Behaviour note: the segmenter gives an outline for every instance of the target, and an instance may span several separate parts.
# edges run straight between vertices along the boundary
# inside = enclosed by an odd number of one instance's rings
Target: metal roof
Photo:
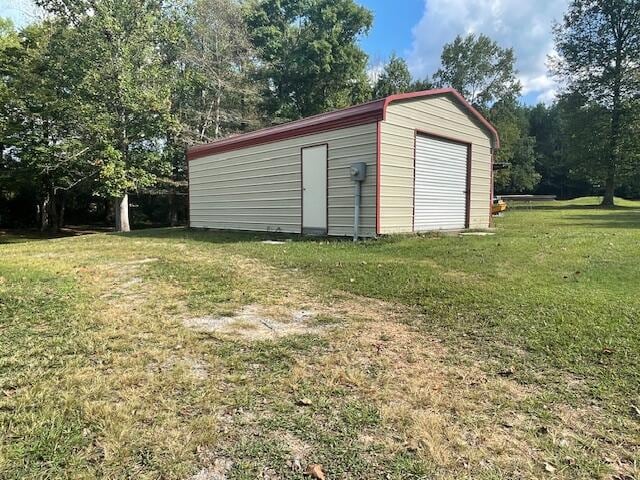
[[[499,136],[494,126],[486,119],[453,88],[444,88],[393,95],[366,103],[326,113],[316,115],[283,124],[229,137],[206,144],[194,146],[187,150],[187,159],[192,160],[213,154],[225,152],[311,134],[380,121],[385,119],[387,107],[391,102],[440,95],[451,95],[490,132],[494,140],[494,147],[499,149]]]

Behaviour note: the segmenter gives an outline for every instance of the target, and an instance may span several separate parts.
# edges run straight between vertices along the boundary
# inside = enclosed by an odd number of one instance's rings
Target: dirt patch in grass
[[[476,282],[476,283],[482,281],[481,275],[474,273],[468,273],[463,271],[451,269],[442,273],[443,277],[449,280],[456,281],[461,283]]]
[[[314,448],[290,432],[280,431],[273,437],[284,446],[288,451],[290,458],[287,462],[287,466],[294,472],[302,472],[303,468],[309,461],[309,455],[313,452]]]
[[[143,258],[127,261],[115,262],[97,266],[92,269],[101,277],[106,277],[111,284],[111,288],[103,293],[101,297],[108,300],[119,302],[124,296],[130,304],[137,301],[143,301],[145,298],[145,292],[143,291],[144,281],[140,273],[146,265],[157,262],[159,258]]]
[[[493,236],[497,233],[493,232],[482,231],[479,231],[475,232],[463,232],[458,235],[465,237],[466,236],[481,236],[479,237],[488,236]]]
[[[192,329],[223,334],[249,340],[278,339],[286,336],[306,334],[321,335],[331,332],[342,323],[362,319],[391,321],[412,318],[417,321],[421,317],[415,310],[405,306],[365,297],[342,291],[334,291],[329,295],[318,295],[317,287],[297,271],[284,271],[266,264],[257,259],[235,255],[225,259],[234,266],[233,270],[247,281],[250,286],[246,295],[241,296],[242,300],[258,300],[251,303],[237,306],[231,314],[196,316],[183,316],[183,324]]]
[[[233,466],[233,461],[226,458],[213,458],[215,459],[206,458],[205,461],[212,464],[204,468],[190,478],[189,480],[228,480],[228,475]]]
[[[328,326],[314,326],[310,321],[314,318],[313,313],[307,310],[285,311],[281,308],[267,307],[256,304],[251,304],[243,307],[233,315],[216,317],[210,316],[183,319],[184,326],[200,331],[216,333],[249,340],[256,340],[275,339],[290,335],[313,334],[319,334],[328,331]]]

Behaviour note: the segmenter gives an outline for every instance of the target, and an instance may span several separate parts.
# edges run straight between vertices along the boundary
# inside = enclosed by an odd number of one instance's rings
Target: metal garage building
[[[190,227],[200,228],[305,233],[349,236],[354,234],[354,206],[358,173],[362,175],[358,221],[360,235],[369,237],[386,234],[488,227],[490,222],[493,153],[500,146],[496,129],[453,89],[440,89],[392,96],[364,104],[193,147],[188,150]],[[366,164],[366,172],[356,170],[351,167],[360,163]]]

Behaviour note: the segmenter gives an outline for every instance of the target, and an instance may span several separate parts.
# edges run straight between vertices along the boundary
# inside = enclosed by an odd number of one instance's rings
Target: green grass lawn
[[[166,229],[43,240],[26,236],[0,235],[0,478],[89,478],[252,479],[303,478],[308,464],[321,464],[328,478],[450,478],[499,479],[522,478],[640,479],[640,202],[618,201],[618,209],[595,209],[598,199],[518,206],[498,220],[494,236],[400,236],[362,242],[284,238],[281,244],[262,244],[268,236]],[[233,328],[195,329],[194,324],[240,314]],[[311,313],[303,325],[291,319],[302,311]]]

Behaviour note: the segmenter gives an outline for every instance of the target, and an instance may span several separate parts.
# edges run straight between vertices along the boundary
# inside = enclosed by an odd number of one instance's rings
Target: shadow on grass
[[[42,232],[32,229],[0,229],[0,244],[9,244],[56,239],[59,238],[72,237],[112,231],[112,228],[101,226],[68,226],[61,229],[58,233]]]
[[[640,229],[640,210],[632,211],[619,209],[611,210],[607,213],[600,214],[576,215],[565,217],[568,221],[567,225],[571,225],[571,221],[578,222],[574,225],[587,226],[595,228],[633,229]]]
[[[552,205],[547,203],[543,204],[529,204],[509,204],[509,210],[524,210],[547,211],[581,210],[597,211],[608,212],[623,211],[636,210],[640,213],[640,207],[638,206],[617,205],[613,207],[602,207],[599,205]]]
[[[321,242],[326,243],[348,243],[352,242],[352,238],[346,237],[303,236],[298,234],[291,234],[276,232],[252,232],[204,229],[195,229],[183,227],[167,228],[147,229],[134,231],[124,234],[116,234],[130,237],[141,238],[154,238],[159,239],[163,238],[193,240],[208,243],[218,244],[239,243],[251,243],[267,241],[271,241],[317,243]]]

